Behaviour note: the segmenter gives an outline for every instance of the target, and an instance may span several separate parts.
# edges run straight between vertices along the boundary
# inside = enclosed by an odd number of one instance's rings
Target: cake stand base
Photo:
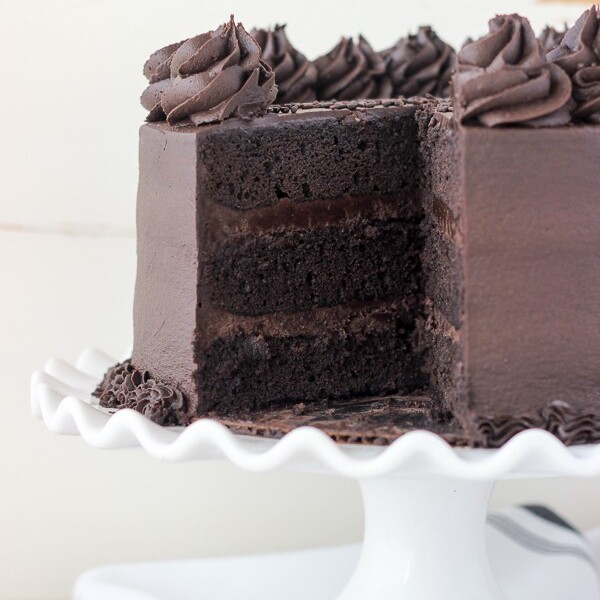
[[[328,596],[305,593],[304,598],[326,597],[347,600],[513,600],[504,583],[500,585],[488,557],[485,528],[487,504],[495,480],[509,478],[561,476],[586,477],[600,475],[600,446],[566,447],[548,432],[531,430],[519,434],[499,450],[454,449],[433,432],[411,431],[387,447],[336,444],[321,431],[308,427],[297,428],[280,440],[234,435],[224,425],[204,418],[185,428],[160,427],[133,410],[124,410],[111,414],[95,406],[90,394],[104,374],[104,370],[118,361],[95,350],[84,351],[75,367],[54,358],[32,378],[32,410],[52,432],[80,436],[94,447],[110,449],[140,447],[153,456],[164,460],[179,461],[224,459],[247,471],[267,472],[282,468],[312,472],[333,473],[359,480],[365,506],[365,537],[357,565],[347,584]],[[514,536],[528,541],[531,552],[537,551],[549,561],[563,555],[584,565],[594,576],[583,595],[544,596],[544,600],[584,597],[588,600],[600,600],[596,565],[583,550],[573,551],[572,545],[553,543],[511,525]],[[288,589],[297,584],[301,587],[307,573],[297,570],[290,583],[282,585],[280,598],[292,599]],[[193,596],[147,593],[129,596],[140,599],[202,598],[199,592]],[[504,579],[510,579],[527,561],[514,565]],[[252,594],[227,596],[266,598],[253,590]],[[552,573],[552,562],[546,562],[546,573]],[[581,573],[576,580],[581,583],[585,578]],[[117,598],[112,593],[101,597]]]
[[[263,555],[113,565],[94,569],[79,576],[72,600],[186,600],[231,600],[241,598],[248,600],[331,600],[337,597],[356,567],[361,550],[360,544]],[[488,542],[493,571],[504,589],[508,600],[564,600],[568,598],[597,599],[591,569],[584,571],[582,561],[561,557],[538,554],[528,555],[514,545],[506,547],[490,538]],[[596,553],[600,558],[600,529],[589,536]]]
[[[366,479],[360,481],[365,511],[365,531],[362,551],[356,570],[338,600],[418,600],[434,598],[449,600],[500,600],[505,598],[495,581],[489,563],[485,541],[486,510],[493,483],[486,481],[467,482],[449,479]]]

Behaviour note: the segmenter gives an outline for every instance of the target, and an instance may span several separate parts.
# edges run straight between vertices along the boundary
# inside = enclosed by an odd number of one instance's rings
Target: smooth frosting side
[[[391,98],[393,91],[391,81],[387,75],[385,61],[379,53],[375,52],[364,37],[360,36],[357,44],[352,38],[344,37],[333,50],[319,58],[314,62],[317,72],[317,95],[320,100],[347,100],[381,98]]]
[[[278,90],[276,101],[279,104],[294,102],[308,102],[316,99],[316,93],[315,89],[317,77],[316,67],[300,52],[290,43],[285,30],[285,25],[276,25],[274,29],[253,29],[250,34],[255,38],[262,51],[262,60],[273,69]]]
[[[490,21],[488,34],[482,38],[464,46],[458,54],[457,68],[453,79],[455,112],[461,123],[477,123],[490,127],[505,125],[519,125],[532,127],[565,125],[571,121],[571,97],[572,87],[570,77],[560,66],[546,61],[541,47],[527,19],[514,14],[495,17]]]
[[[236,25],[233,18],[215,30],[191,38],[176,47],[170,46],[162,50],[159,55],[150,58],[149,73],[157,62],[155,70],[162,78],[155,83],[159,87],[148,88],[142,97],[142,104],[150,110],[149,120],[158,120],[164,116],[169,124],[191,121],[195,125],[219,122],[231,117],[248,119],[266,114],[268,107],[275,99],[277,92],[274,75],[270,67],[260,60],[260,48],[252,36],[248,34],[240,23]],[[169,67],[169,80],[165,77]]]
[[[565,70],[571,76],[573,87],[573,98],[576,106],[573,111],[573,118],[577,121],[586,121],[592,123],[600,123],[600,13],[596,5],[585,11],[572,28],[566,32],[560,44],[548,53],[547,59],[555,63]]]
[[[430,94],[441,97],[448,97],[450,93],[450,82],[456,59],[456,54],[453,48],[439,38],[430,27],[419,27],[417,34],[402,38],[392,47],[382,52],[386,65],[387,72],[392,83],[394,96],[410,96]]]

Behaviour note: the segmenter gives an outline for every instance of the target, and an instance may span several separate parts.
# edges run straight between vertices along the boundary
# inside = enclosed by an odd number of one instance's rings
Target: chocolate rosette
[[[547,53],[559,46],[562,41],[567,30],[566,25],[562,32],[550,26],[546,26],[539,36],[538,35],[538,40],[540,43],[544,52]]]
[[[597,9],[594,5],[591,9],[585,11],[572,27],[565,34],[559,46],[547,54],[547,59],[563,68],[568,74],[573,75],[581,68],[598,64],[599,58],[594,47],[598,48],[600,42],[598,38],[599,26],[599,18]]]
[[[184,43],[183,41],[178,43],[169,45],[158,50],[151,55],[144,65],[143,72],[149,83],[148,86],[141,96],[141,105],[149,111],[147,118],[149,122],[163,120],[167,118],[160,104],[162,95],[169,86],[171,82],[171,62],[174,52]]]
[[[99,399],[101,407],[118,409],[129,408],[137,411],[160,425],[171,425],[178,424],[187,411],[187,405],[185,397],[177,388],[160,383],[151,378],[148,371],[137,369],[128,360],[109,369],[105,375],[103,380],[92,394]]]
[[[477,123],[490,127],[505,125],[518,125],[535,127],[564,125],[570,121],[571,95],[572,87],[570,77],[560,66],[546,62],[540,45],[527,19],[516,15],[494,17],[489,23],[490,31],[486,36],[462,48],[458,54],[457,69],[453,79],[455,111],[461,123]]]
[[[560,45],[547,55],[548,60],[553,61],[571,75],[573,87],[573,98],[576,106],[573,112],[574,119],[594,123],[600,123],[600,15],[598,9],[594,6],[580,17],[572,28],[567,31]]]
[[[285,31],[285,25],[276,25],[274,29],[254,29],[251,33],[262,50],[262,60],[271,67],[275,75],[275,82],[278,87],[276,102],[280,104],[295,102],[308,102],[316,99],[315,87],[317,79],[317,71],[315,67],[303,54],[293,47],[289,41]]]
[[[143,103],[147,108],[151,103],[149,98],[157,98],[162,112],[170,124],[188,120],[197,125],[218,122],[231,117],[247,119],[263,115],[276,96],[277,90],[272,69],[260,60],[260,49],[257,43],[245,30],[241,24],[234,24],[233,16],[229,21],[213,31],[196,36],[179,45],[172,55],[163,61],[159,60],[167,55],[166,51],[153,60],[151,67],[158,71],[159,67],[152,67],[158,62],[162,74],[169,62],[170,80],[162,80],[160,93],[152,95],[148,93]],[[159,111],[157,106],[152,106],[150,118],[157,118]]]
[[[448,97],[450,92],[450,82],[456,59],[456,54],[453,48],[440,39],[430,27],[421,27],[416,34],[402,38],[393,46],[382,53],[386,63],[386,68],[393,87],[393,96],[409,96],[424,95],[428,93],[441,97]]]
[[[317,72],[317,97],[322,100],[348,100],[382,98],[390,98],[392,93],[392,85],[386,73],[385,61],[379,53],[375,52],[365,38],[359,35],[359,40],[356,44],[353,39],[344,37],[334,49],[314,62]]]
[[[176,415],[185,412],[185,400],[181,392],[176,388],[159,383],[154,380],[143,383],[132,392],[129,402],[129,406],[160,425],[175,425],[178,423]]]
[[[593,66],[580,69],[575,73],[572,79],[573,85],[573,97],[577,105],[573,115],[577,120],[586,121],[591,123],[600,124],[600,66]]]

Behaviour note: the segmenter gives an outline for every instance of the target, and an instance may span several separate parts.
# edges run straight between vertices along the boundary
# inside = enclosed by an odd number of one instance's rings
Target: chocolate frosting
[[[430,94],[445,97],[449,96],[451,75],[455,65],[456,55],[454,49],[440,39],[430,27],[421,27],[416,34],[401,39],[393,46],[382,53],[386,61],[387,71],[392,83],[394,96],[410,96]]]
[[[149,80],[149,85],[143,93],[141,97],[141,105],[149,111],[147,118],[149,122],[164,120],[166,116],[160,103],[163,92],[167,89],[170,84],[171,61],[174,53],[185,41],[166,46],[154,52],[145,63],[143,70],[144,76]]]
[[[586,10],[571,28],[565,34],[561,44],[547,55],[548,60],[559,65],[572,76],[581,68],[599,63],[600,59],[599,15],[595,5],[591,9]]]
[[[555,401],[550,403],[537,414],[518,416],[513,415],[499,416],[478,419],[476,425],[476,444],[488,447],[500,447],[515,435],[527,429],[534,428],[540,428],[550,432],[567,445],[588,444],[600,441],[600,422],[595,414],[575,410],[570,404],[560,401]]]
[[[543,51],[547,53],[559,46],[564,37],[567,30],[566,24],[564,30],[560,31],[550,26],[546,26],[539,36],[538,35],[538,40],[542,46]]]
[[[280,104],[292,102],[305,102],[315,100],[316,96],[315,88],[317,77],[317,71],[314,65],[300,52],[292,46],[287,37],[285,30],[285,25],[276,25],[274,29],[254,29],[251,33],[262,50],[262,60],[273,69],[278,90],[276,102]]]
[[[567,31],[560,45],[547,54],[547,58],[560,66],[571,75],[573,86],[573,96],[576,106],[573,115],[574,119],[596,123],[600,123],[600,15],[598,9],[594,6],[580,17],[572,28]]]
[[[317,83],[317,94],[319,99],[328,100],[332,99],[343,100],[378,98],[386,98],[392,95],[392,84],[386,73],[385,61],[381,55],[375,52],[364,37],[360,36],[357,44],[350,38],[343,38],[335,48],[325,55],[317,59],[314,64],[318,72]]]
[[[173,425],[179,423],[186,410],[186,401],[182,393],[177,388],[159,382],[152,378],[148,371],[136,369],[129,360],[116,365],[107,371],[103,380],[93,393],[94,396],[99,398],[101,406],[114,409],[129,408],[133,409],[161,425]]]
[[[254,39],[248,34],[240,23],[236,25],[233,18],[213,31],[193,37],[181,44],[172,52],[173,45],[151,56],[148,72],[164,75],[166,68],[170,67],[170,80],[162,79],[157,82],[160,87],[144,93],[142,104],[151,111],[149,119],[157,120],[163,113],[170,124],[188,120],[197,125],[216,122],[232,117],[247,119],[264,115],[276,96],[277,88],[274,75],[270,67],[260,60],[260,48]]]
[[[580,68],[574,75],[572,79],[574,88],[573,93],[574,98],[577,103],[577,107],[574,112],[574,117],[579,120],[586,121],[591,123],[600,124],[600,66]]]
[[[461,123],[475,122],[490,127],[513,124],[533,127],[546,126],[561,126],[570,122],[571,94],[572,87],[569,75],[559,66],[545,61],[542,48],[526,18],[514,15],[498,16],[489,22],[490,32],[482,38],[463,47],[458,54],[457,71],[453,79],[454,93],[454,107]]]

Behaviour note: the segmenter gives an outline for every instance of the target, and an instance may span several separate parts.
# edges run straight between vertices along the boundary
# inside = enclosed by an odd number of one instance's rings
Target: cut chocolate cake
[[[313,64],[291,46],[282,27],[254,32],[265,53],[263,63],[257,41],[232,20],[216,30],[157,51],[144,68],[150,84],[142,98],[151,121],[141,127],[138,208],[138,266],[134,311],[134,348],[131,360],[110,370],[96,392],[104,406],[135,408],[161,424],[186,424],[205,415],[217,418],[237,431],[278,436],[299,425],[315,425],[342,442],[387,443],[415,427],[435,431],[456,445],[498,446],[522,429],[542,426],[570,444],[600,441],[600,126],[600,19],[592,7],[547,55],[525,19],[514,15],[492,19],[488,36],[465,45],[457,55],[427,27],[379,54],[364,40],[345,40]],[[452,102],[428,96],[366,101],[367,96],[415,91],[447,93],[449,72],[456,61]],[[273,105],[280,77],[280,97],[296,96],[300,103]],[[329,100],[335,88],[347,101]]]

